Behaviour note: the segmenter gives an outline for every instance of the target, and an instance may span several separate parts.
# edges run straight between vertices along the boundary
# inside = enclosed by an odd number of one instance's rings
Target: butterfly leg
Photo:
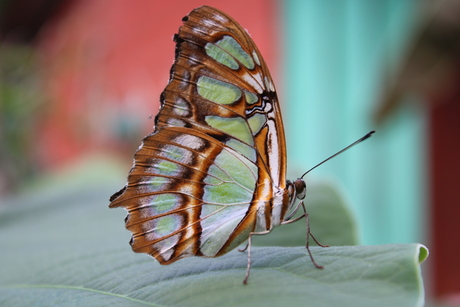
[[[243,252],[247,250],[249,245],[249,239],[248,242],[244,248],[242,249],[238,249],[239,252]]]
[[[303,202],[304,201],[301,201],[302,207],[304,211],[304,215],[306,220],[307,230],[307,241],[306,239],[307,245],[306,243],[307,250],[309,247],[309,237],[312,237],[316,244],[321,247],[329,247],[329,245],[324,245],[319,242],[311,232],[310,230],[309,217],[308,212],[307,214],[305,206]],[[311,258],[311,253],[310,256]]]
[[[281,222],[281,225],[284,225],[293,223],[305,217],[306,217],[307,213],[305,207],[303,203],[303,201],[299,201],[293,211]],[[304,212],[302,215],[292,220],[291,219],[298,211],[300,207],[302,207]],[[307,221],[308,223],[308,218]]]
[[[309,216],[307,212],[304,204],[301,200],[294,210],[296,213],[301,205],[304,212],[302,215],[292,220],[290,218],[294,215],[292,214],[286,219],[281,223],[282,225],[294,223],[302,218],[305,218],[306,222],[306,248],[313,263],[317,268],[322,269],[325,267],[318,265],[314,259],[309,247],[309,241],[310,235],[313,239],[319,246],[324,247],[329,247],[329,245],[324,245],[318,242],[318,241],[310,231]]]
[[[301,205],[301,202],[299,202],[291,213],[286,217],[282,223],[283,224],[289,221],[289,223],[295,222],[304,217],[304,215],[303,215],[298,218],[297,218],[293,221],[292,222],[290,221],[293,216],[297,213]]]
[[[318,242],[315,237],[311,234],[310,228],[309,219],[308,213],[305,212],[305,216],[307,228],[306,243],[306,248],[313,263],[318,269],[323,269],[324,267],[320,265],[318,265],[314,259],[309,247],[309,240],[310,236],[313,237],[314,241],[317,243],[319,243]],[[319,245],[323,247],[327,247],[326,246],[319,244],[317,245]]]
[[[244,250],[243,251],[247,249],[248,251],[248,261],[247,266],[246,275],[242,283],[246,285],[250,274],[251,262],[251,251],[252,239],[252,235],[262,235],[267,234],[271,231],[267,230],[266,231],[258,232],[253,232],[249,233],[248,242],[248,243]]]

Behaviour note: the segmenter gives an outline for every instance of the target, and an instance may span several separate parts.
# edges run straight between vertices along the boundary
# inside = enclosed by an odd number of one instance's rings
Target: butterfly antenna
[[[319,166],[333,158],[349,149],[354,146],[358,144],[372,136],[373,133],[375,133],[375,131],[371,131],[356,141],[346,147],[338,152],[329,157],[313,167],[303,174],[300,178],[303,179],[304,176],[311,171]]]

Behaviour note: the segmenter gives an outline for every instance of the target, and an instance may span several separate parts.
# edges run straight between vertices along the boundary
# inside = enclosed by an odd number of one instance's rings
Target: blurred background
[[[0,214],[5,202],[27,191],[32,183],[51,173],[60,173],[93,157],[121,170],[123,175],[114,175],[109,172],[88,173],[99,180],[116,180],[122,188],[132,161],[132,156],[144,136],[152,131],[153,117],[159,109],[159,95],[167,83],[174,54],[173,35],[181,24],[181,18],[198,6],[205,4],[217,7],[230,15],[249,31],[264,57],[274,77],[282,107],[287,138],[289,167],[292,179],[371,130],[378,130],[372,139],[315,170],[310,176],[329,178],[340,183],[352,205],[360,225],[362,244],[424,243],[431,251],[424,275],[428,293],[432,300],[455,306],[460,305],[460,250],[458,236],[460,232],[460,19],[460,0],[427,1],[411,0],[349,1],[319,0],[216,0],[212,1],[94,0],[2,0],[0,5]]]

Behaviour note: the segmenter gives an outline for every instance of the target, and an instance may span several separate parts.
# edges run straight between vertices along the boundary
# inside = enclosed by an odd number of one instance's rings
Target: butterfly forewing
[[[231,18],[219,10],[204,6],[194,10],[183,19],[184,23],[175,37],[176,45],[176,55],[168,84],[161,96],[161,109],[155,120],[155,131],[144,139],[134,158],[134,165],[129,174],[127,186],[112,197],[110,207],[123,207],[128,210],[126,226],[133,234],[131,244],[134,251],[148,253],[164,264],[173,262],[183,257],[194,255],[212,257],[224,254],[247,239],[250,232],[268,230],[273,228],[271,214],[275,201],[280,208],[278,220],[285,215],[287,201],[285,173],[286,166],[284,132],[278,103],[273,83],[265,63],[254,43],[245,30]],[[276,194],[282,195],[277,201],[273,200]]]

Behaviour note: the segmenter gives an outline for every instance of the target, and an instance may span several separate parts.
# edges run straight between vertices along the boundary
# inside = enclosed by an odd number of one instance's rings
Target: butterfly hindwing
[[[176,45],[176,55],[168,84],[161,96],[161,109],[155,120],[155,131],[144,139],[134,158],[134,165],[129,174],[127,186],[112,197],[110,207],[123,207],[128,210],[126,226],[133,234],[131,244],[134,251],[152,254],[160,263],[167,264],[187,256],[201,256],[214,257],[224,254],[247,239],[250,232],[267,230],[273,227],[271,218],[274,194],[285,192],[285,142],[280,110],[273,83],[265,63],[257,48],[245,30],[231,18],[222,12],[210,7],[204,6],[194,10],[183,19],[184,23],[175,37]],[[286,195],[278,204],[281,218],[286,212]]]

